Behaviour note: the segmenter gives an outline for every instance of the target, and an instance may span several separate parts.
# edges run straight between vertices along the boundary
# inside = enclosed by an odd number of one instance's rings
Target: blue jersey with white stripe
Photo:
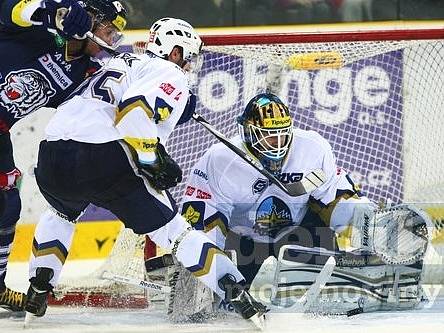
[[[0,132],[7,132],[17,121],[42,107],[58,107],[82,81],[101,66],[99,62],[87,56],[70,59],[67,53],[67,44],[57,36],[50,33],[40,25],[27,24],[19,21],[14,22],[13,7],[22,1],[16,0],[0,0],[0,128]]]

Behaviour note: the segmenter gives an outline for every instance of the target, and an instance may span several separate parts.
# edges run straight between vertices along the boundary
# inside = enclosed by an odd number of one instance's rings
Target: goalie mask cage
[[[237,134],[236,116],[240,114],[250,98],[258,93],[268,91],[276,94],[288,104],[296,127],[316,131],[329,141],[337,158],[338,166],[348,171],[355,183],[359,184],[363,192],[375,202],[418,203],[432,215],[436,228],[434,232],[434,248],[443,255],[439,242],[443,242],[442,225],[444,206],[444,134],[442,130],[444,115],[441,109],[444,104],[444,29],[431,28],[427,29],[382,30],[306,33],[264,34],[204,36],[204,62],[199,72],[191,75],[192,89],[198,98],[196,111],[229,137]],[[119,236],[111,254],[100,269],[92,275],[75,281],[62,281],[57,291],[67,302],[69,295],[89,305],[108,305],[140,306],[146,299],[142,290],[99,279],[105,269],[131,277],[144,278],[143,255],[143,241],[126,229]],[[185,124],[177,127],[167,143],[167,149],[184,170],[184,181],[171,191],[177,201],[186,192],[185,185],[188,176],[199,157],[217,140],[200,125],[191,120]],[[442,259],[436,252],[427,256],[425,283],[444,283]],[[145,42],[133,43],[134,52],[144,52]],[[198,190],[187,193],[198,196]],[[147,251],[154,250],[151,244]]]

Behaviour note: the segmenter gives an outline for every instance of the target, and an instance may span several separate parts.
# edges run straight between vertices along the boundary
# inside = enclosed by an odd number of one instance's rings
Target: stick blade
[[[285,186],[289,195],[292,196],[298,196],[310,193],[312,192],[325,183],[326,179],[326,175],[322,169],[316,169],[308,174],[300,181],[286,185]]]

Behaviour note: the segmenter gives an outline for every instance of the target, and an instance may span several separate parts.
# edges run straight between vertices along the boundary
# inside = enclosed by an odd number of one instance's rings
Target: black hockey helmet
[[[94,15],[94,25],[98,24],[104,21],[108,21],[112,23],[119,31],[123,31],[127,23],[126,17],[128,12],[122,1],[118,0],[83,0],[78,2],[84,5],[83,6],[86,10]]]
[[[292,121],[288,108],[276,95],[268,93],[261,93],[252,98],[248,103],[243,112],[237,119],[239,126],[239,131],[246,146],[251,153],[271,172],[276,173],[280,172],[283,161],[289,150],[292,139],[293,128]]]

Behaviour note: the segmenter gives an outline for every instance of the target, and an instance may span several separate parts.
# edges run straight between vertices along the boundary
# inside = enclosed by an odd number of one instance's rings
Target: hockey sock
[[[49,282],[54,287],[57,285],[63,265],[68,255],[68,252],[71,246],[73,236],[75,228],[74,224],[64,219],[51,210],[47,210],[41,217],[35,231],[32,247],[32,254],[29,269],[29,274],[30,278],[36,277],[36,270],[40,267],[45,267],[50,268],[54,271],[54,275]]]
[[[20,216],[21,204],[19,193],[17,189],[11,189],[13,190],[4,191],[3,193],[6,198],[6,208],[3,215],[0,218],[0,291],[4,285],[4,281],[6,274],[6,270],[8,259],[11,249],[15,234],[16,224]]]
[[[150,238],[159,246],[169,248],[179,261],[199,280],[215,292],[223,299],[225,299],[225,292],[218,284],[219,279],[229,273],[237,283],[245,279],[233,263],[222,250],[201,231],[192,229],[182,216],[177,214],[167,225],[149,234]]]

